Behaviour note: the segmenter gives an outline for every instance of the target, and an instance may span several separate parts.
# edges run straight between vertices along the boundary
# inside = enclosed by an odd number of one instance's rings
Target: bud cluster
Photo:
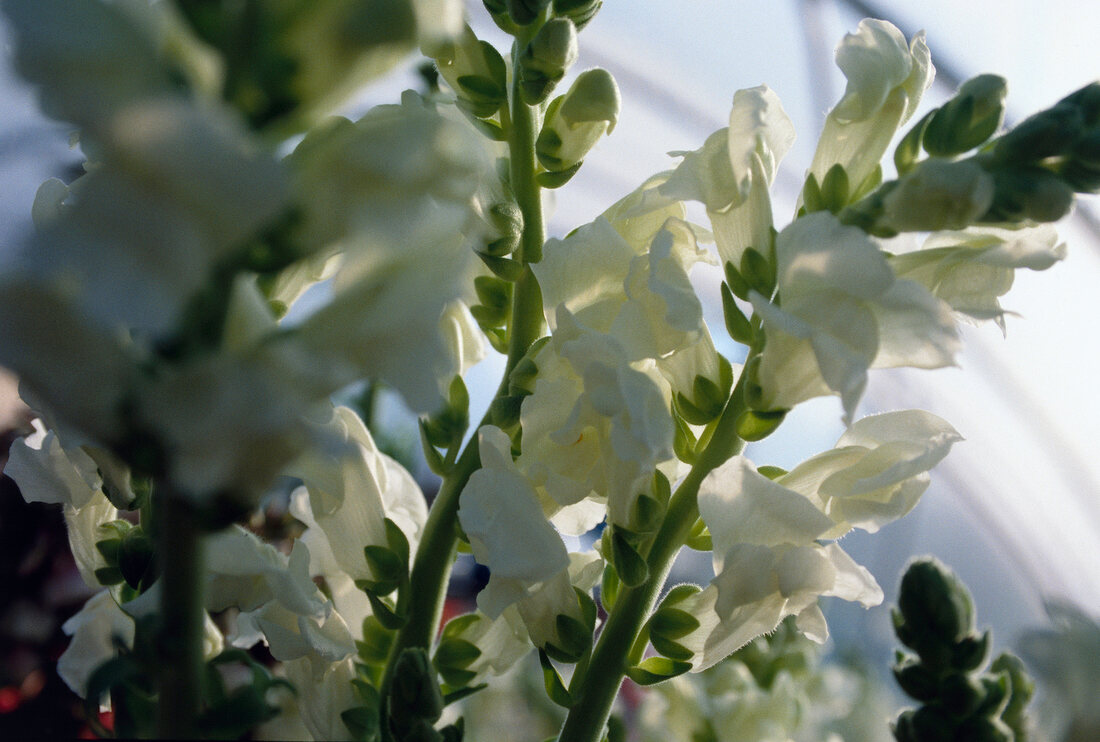
[[[894,668],[895,679],[908,695],[923,704],[920,708],[903,711],[892,727],[898,742],[976,741],[1023,742],[1028,739],[1024,709],[1034,688],[1020,661],[1008,653],[1000,655],[988,670],[984,670],[990,646],[991,632],[977,633],[972,599],[964,584],[946,567],[933,558],[914,561],[903,576],[897,607],[893,614],[895,633],[916,655],[898,651]]]

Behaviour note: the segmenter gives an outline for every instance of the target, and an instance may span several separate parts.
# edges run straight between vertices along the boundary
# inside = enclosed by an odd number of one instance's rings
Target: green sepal
[[[109,566],[96,569],[94,575],[99,584],[106,587],[117,585],[125,582],[125,578],[119,568],[115,566]]]
[[[436,650],[433,662],[437,669],[448,668],[465,669],[482,655],[482,651],[474,644],[464,639],[452,637],[442,640]]]
[[[556,16],[567,17],[573,21],[578,31],[593,19],[603,5],[602,0],[553,0],[553,11]]]
[[[457,104],[478,118],[484,119],[492,116],[497,113],[505,99],[506,92],[492,79],[479,75],[463,75],[456,79],[458,98]]]
[[[403,561],[401,556],[387,546],[367,545],[364,549],[364,557],[375,579],[371,580],[356,580],[356,585],[362,589],[380,596],[388,595],[396,590],[408,576],[407,567],[407,557]]]
[[[762,440],[772,434],[782,423],[788,411],[784,410],[770,411],[747,410],[738,417],[736,424],[737,435],[744,440],[751,442]]]
[[[612,549],[612,556],[618,576],[622,583],[629,587],[636,587],[644,583],[649,578],[649,569],[645,560],[630,542],[622,529],[613,526],[611,539]]]
[[[820,186],[816,177],[813,173],[808,173],[802,192],[802,207],[799,211],[799,216],[810,213],[815,213],[824,209]]]
[[[742,311],[735,301],[733,293],[728,284],[721,283],[721,294],[725,326],[730,337],[735,341],[744,345],[751,345],[755,338],[755,334],[750,321]]]
[[[841,164],[837,163],[829,169],[821,183],[820,189],[821,207],[836,215],[847,205],[850,195],[850,186],[847,172]]]
[[[547,171],[538,173],[535,177],[536,181],[541,188],[552,189],[559,188],[567,183],[579,170],[583,163],[583,160],[564,170],[556,171]]]
[[[903,176],[911,171],[916,165],[919,159],[925,129],[938,109],[933,109],[919,120],[907,133],[899,143],[894,153],[893,160],[899,177]]]
[[[119,558],[119,554],[122,542],[122,538],[112,538],[99,541],[95,544],[96,548],[104,558],[108,564],[117,564]]]
[[[664,506],[653,497],[647,494],[639,494],[635,499],[629,519],[631,528],[634,532],[641,534],[652,534],[660,527],[665,511]]]
[[[505,257],[493,255],[483,252],[477,252],[477,254],[485,264],[494,274],[507,281],[514,282],[518,280],[522,275],[524,266],[521,262]]]
[[[371,605],[373,614],[382,626],[391,630],[397,630],[403,627],[407,622],[407,616],[398,612],[382,598],[370,591],[364,591]]]
[[[788,473],[787,470],[777,466],[771,465],[763,465],[757,468],[757,472],[774,481]]]
[[[954,157],[982,145],[997,131],[1003,121],[1005,105],[1006,81],[999,76],[983,73],[963,83],[954,97],[932,114],[923,135],[923,146],[926,152],[935,157]]]
[[[693,667],[690,662],[674,660],[664,657],[649,657],[636,666],[627,669],[626,675],[638,685],[647,686],[654,685],[687,672]]]
[[[724,266],[725,282],[735,296],[745,301],[749,301],[749,296],[750,288],[748,284],[731,261],[727,261]]]
[[[577,597],[581,610],[582,616],[582,620],[590,637],[593,633],[598,615],[597,607],[591,595],[586,591],[574,586],[574,591]]]
[[[380,722],[378,708],[369,706],[359,706],[343,710],[340,715],[343,722],[351,733],[353,738],[362,742],[376,742],[381,739]]]
[[[600,600],[606,613],[610,613],[614,606],[621,584],[620,580],[613,564],[607,562],[604,567],[601,581],[600,592]]]
[[[487,682],[471,686],[466,684],[461,687],[454,688],[453,690],[448,690],[443,694],[444,706],[446,706],[461,700],[487,688]]]
[[[689,634],[699,628],[700,622],[691,614],[672,605],[668,606],[663,605],[651,616],[649,629],[651,637],[656,634],[672,639],[678,639]]]
[[[451,667],[448,667],[438,670],[440,676],[449,688],[466,688],[476,677],[478,672],[474,671]]]
[[[883,181],[883,172],[881,163],[874,166],[874,168],[855,189],[851,195],[849,201],[854,202],[864,198],[881,185]]]
[[[496,142],[503,142],[507,140],[507,133],[500,125],[495,122],[477,117],[471,114],[469,118],[474,127],[489,139]]]
[[[363,640],[356,640],[358,655],[364,662],[377,664],[386,661],[394,639],[393,632],[385,627],[374,615],[368,615],[363,621]]]
[[[482,619],[477,613],[468,613],[456,617],[448,621],[443,628],[441,634],[441,639],[458,638],[468,628]]]
[[[469,393],[461,376],[456,374],[452,379],[448,389],[448,414],[451,419],[447,421],[452,424],[452,430],[456,432],[460,429],[464,433],[469,424]]]
[[[521,26],[526,26],[530,24],[538,18],[549,4],[551,0],[505,0],[505,4],[512,21]]]
[[[494,399],[489,408],[490,420],[492,424],[504,431],[508,431],[519,425],[523,396],[505,396]]]
[[[558,642],[544,648],[552,658],[565,663],[577,663],[591,647],[593,638],[591,630],[581,621],[566,614],[558,614],[555,619],[555,626],[557,634]]]
[[[432,443],[427,419],[421,417],[418,421],[418,427],[420,438],[422,451],[427,465],[432,472],[442,477],[448,473],[448,469],[446,465],[443,457]]]
[[[571,708],[574,702],[552,662],[547,654],[543,649],[539,649],[538,654],[543,676],[545,690],[551,701],[564,708]]]
[[[758,353],[747,360],[742,371],[742,375],[744,379],[743,391],[745,404],[748,409],[761,409],[766,407],[763,389],[760,379],[760,369],[762,362],[762,356]]]
[[[145,589],[154,582],[158,573],[154,542],[142,528],[136,527],[129,530],[121,541],[118,550],[118,559],[117,566],[127,584],[137,590]]]
[[[499,353],[507,355],[509,348],[508,334],[506,329],[493,328],[485,329],[486,336],[490,343],[491,347]]]
[[[684,544],[694,550],[699,551],[708,552],[713,550],[712,538],[704,521],[700,518],[695,523]]]
[[[676,641],[660,635],[650,635],[650,642],[655,650],[662,656],[675,661],[690,661],[695,653],[691,650],[676,642]]]
[[[776,284],[776,269],[773,263],[759,251],[752,247],[747,247],[742,255],[739,272],[749,287],[767,298],[771,297],[774,292]]]
[[[471,314],[478,324],[482,329],[493,328],[497,328],[506,324],[508,316],[507,310],[503,310],[482,305],[474,305],[469,308]]]
[[[678,415],[674,415],[673,420],[675,425],[673,445],[674,452],[678,459],[692,466],[697,461],[696,447],[697,441],[694,434],[690,429],[685,421]]]

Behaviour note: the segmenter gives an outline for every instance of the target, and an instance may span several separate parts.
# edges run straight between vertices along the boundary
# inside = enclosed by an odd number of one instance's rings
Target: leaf
[[[539,649],[539,659],[543,675],[545,689],[548,697],[556,704],[565,708],[571,708],[574,702],[557,671],[553,666],[549,658],[544,650]]]
[[[566,184],[579,170],[583,162],[578,162],[566,170],[540,173],[536,175],[536,181],[542,187],[548,189],[556,189]]]
[[[465,669],[482,655],[482,651],[473,643],[459,638],[448,638],[441,642],[437,648],[433,662],[437,668],[452,668]]]
[[[749,302],[749,285],[731,261],[727,261],[724,266],[725,282],[736,297]]]
[[[699,628],[700,622],[690,613],[678,608],[669,606],[658,609],[650,619],[650,635],[656,634],[673,639],[677,639],[687,635]]]
[[[384,600],[373,593],[368,591],[366,594],[371,605],[373,614],[380,624],[384,627],[391,630],[397,630],[404,626],[407,621],[407,617],[398,613],[389,605]]]

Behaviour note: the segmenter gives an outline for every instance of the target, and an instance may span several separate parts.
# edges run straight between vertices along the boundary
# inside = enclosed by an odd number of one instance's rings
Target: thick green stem
[[[670,501],[664,520],[647,555],[649,577],[641,586],[621,588],[612,611],[602,630],[593,652],[591,661],[580,688],[569,688],[577,702],[569,711],[558,742],[599,742],[615,699],[626,672],[630,651],[655,606],[676,555],[687,539],[698,517],[697,497],[700,486],[709,473],[742,450],[745,442],[736,435],[736,422],[744,408],[742,387],[739,382],[722,413],[713,435],[689,473],[677,488]]]
[[[158,736],[163,739],[186,739],[195,737],[200,706],[203,671],[203,642],[204,620],[202,536],[196,511],[190,504],[161,484],[158,488],[159,540],[158,551],[161,561],[161,625],[158,639],[161,663],[158,669]]]

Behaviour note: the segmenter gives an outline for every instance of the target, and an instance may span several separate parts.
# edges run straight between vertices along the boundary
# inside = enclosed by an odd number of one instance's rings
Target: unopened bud
[[[983,221],[1003,221],[1018,222],[1028,220],[1039,222],[1053,222],[1065,216],[1071,210],[1074,199],[1074,190],[1058,176],[1040,167],[1017,168],[994,171],[995,189],[993,202]]]
[[[899,638],[919,655],[923,662],[934,668],[942,667],[950,648],[974,631],[974,611],[972,601],[966,588],[950,570],[935,559],[923,559],[911,563],[902,579],[898,603],[900,615],[895,617],[896,630]]]
[[[605,70],[597,68],[582,73],[564,96],[557,98],[548,109],[545,123],[536,143],[536,150],[540,163],[549,171],[556,172],[566,170],[582,161],[601,136],[611,132],[616,125],[621,103],[620,93],[613,77]]]
[[[505,102],[507,97],[506,66],[499,53],[489,44],[478,39],[467,25],[461,34],[431,51],[440,74],[457,95],[459,106],[480,118],[492,116]]]
[[[923,135],[923,147],[929,154],[938,157],[949,157],[964,153],[981,145],[993,134],[1002,123],[1005,109],[1004,102],[1007,90],[1005,80],[997,75],[984,74],[971,79],[962,85],[955,96],[932,116]]]
[[[514,22],[522,26],[528,25],[538,18],[542,12],[549,4],[551,0],[506,0],[506,4],[509,14]]]
[[[929,231],[965,228],[981,218],[989,209],[994,197],[994,179],[976,163],[964,161],[952,162],[940,160],[927,160],[901,179],[896,187],[884,199],[883,224],[898,232]]]
[[[556,16],[568,18],[573,21],[579,31],[598,13],[603,4],[602,0],[553,0],[553,11]]]
[[[545,100],[557,82],[561,80],[567,70],[576,60],[578,53],[576,28],[570,20],[563,18],[555,18],[546,23],[539,31],[524,51],[519,61],[520,91],[525,104],[535,105]]]

